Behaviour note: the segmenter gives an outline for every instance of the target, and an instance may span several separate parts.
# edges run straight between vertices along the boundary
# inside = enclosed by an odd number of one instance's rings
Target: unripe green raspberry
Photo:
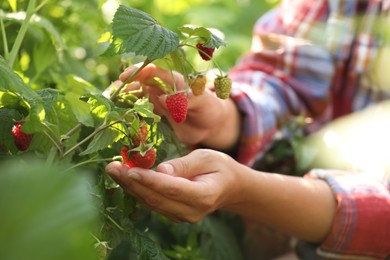
[[[214,79],[214,83],[215,91],[217,96],[222,99],[226,99],[228,98],[230,94],[230,90],[232,85],[232,83],[231,79],[226,76],[220,76]]]

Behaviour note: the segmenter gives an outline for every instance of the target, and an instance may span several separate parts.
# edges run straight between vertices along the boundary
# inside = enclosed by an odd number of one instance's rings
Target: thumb
[[[162,163],[157,166],[157,171],[163,173],[178,177],[184,177],[182,178],[192,179],[197,176],[209,173],[214,171],[213,168],[213,164],[210,160],[212,156],[210,157],[212,150],[203,149],[199,149],[193,151],[187,155],[182,157],[170,160]]]

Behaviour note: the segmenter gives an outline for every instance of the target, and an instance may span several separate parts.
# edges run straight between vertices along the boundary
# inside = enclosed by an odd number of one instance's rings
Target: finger
[[[177,198],[169,198],[153,189],[153,187],[143,185],[143,184],[137,181],[132,180],[126,183],[127,185],[123,186],[123,189],[127,192],[131,194],[135,194],[135,198],[145,207],[158,212],[177,222],[181,222],[183,221],[190,222],[194,222],[200,219],[200,215],[204,215],[199,212],[197,208],[182,201]]]
[[[156,82],[153,82],[153,78],[155,77],[159,78],[168,84],[172,86],[173,84],[173,79],[175,80],[175,84],[178,90],[184,89],[184,81],[183,76],[179,73],[175,71],[171,72],[161,68],[153,64],[149,64],[140,71],[131,81],[139,81],[144,84],[149,84],[156,85]],[[141,67],[141,63],[130,67],[125,70],[118,78],[123,82],[125,81],[134,73]]]
[[[184,203],[190,206],[194,206],[200,200],[203,195],[208,194],[207,190],[208,186],[201,182],[200,183],[194,182],[188,179],[180,177],[176,177],[171,175],[140,168],[129,168],[118,162],[109,164],[106,168],[106,170],[115,181],[127,190],[134,192],[137,192],[133,189],[138,187],[137,183],[169,199]],[[154,204],[152,198],[150,204]]]
[[[115,89],[119,87],[122,83],[120,80],[117,80],[113,82],[104,90],[103,95],[104,96],[108,98],[110,97],[110,95],[114,90]]]
[[[170,179],[175,178],[164,174],[138,168],[130,169],[118,162],[114,162],[109,164],[106,168],[107,173],[128,193],[134,197],[138,201],[145,206],[163,214],[173,220],[177,222],[185,221],[190,222],[195,222],[205,215],[195,207],[188,205],[187,201],[183,201],[184,196],[175,196],[175,194],[164,192],[167,190],[156,184],[161,182],[161,178],[157,178],[158,176],[162,177],[164,176]],[[171,181],[169,186],[180,186],[182,185]],[[188,200],[193,202],[193,199]],[[170,199],[167,195],[171,196]]]
[[[216,165],[216,162],[225,160],[227,156],[225,154],[207,149],[197,149],[185,156],[167,161],[157,166],[157,171],[170,175],[178,177],[182,177],[186,179],[191,179],[196,176],[201,175],[207,174],[218,171],[218,165]]]
[[[140,90],[141,86],[140,82],[136,81],[133,81],[133,82],[126,84],[123,89],[123,92],[130,92],[138,90]]]

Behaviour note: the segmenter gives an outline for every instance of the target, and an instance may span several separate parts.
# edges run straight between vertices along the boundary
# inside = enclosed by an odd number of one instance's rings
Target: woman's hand
[[[188,95],[188,109],[186,121],[182,123],[176,123],[170,115],[165,104],[166,95],[160,88],[154,79],[156,76],[172,87],[174,80],[177,91],[185,89],[185,82],[182,75],[176,72],[171,72],[160,68],[150,64],[144,68],[134,77],[133,82],[138,82],[141,84],[129,84],[125,91],[131,91],[142,86],[142,95],[149,96],[150,101],[154,104],[154,112],[167,118],[179,140],[184,144],[193,145],[201,144],[208,147],[219,150],[227,150],[233,147],[236,143],[238,139],[240,131],[240,115],[233,101],[229,99],[223,100],[216,97],[215,93],[207,89],[203,95],[194,96],[190,91]],[[131,66],[124,71],[120,76],[120,80],[123,82],[140,67],[136,66]]]
[[[134,168],[129,168],[119,162],[110,163],[106,168],[111,177],[126,191],[147,207],[161,213],[176,222],[187,222],[194,223],[200,220],[208,214],[218,209],[226,210],[267,224],[302,239],[313,242],[322,242],[330,230],[336,209],[336,201],[331,189],[326,182],[318,179],[308,179],[297,177],[256,171],[238,163],[226,154],[206,149],[199,149],[192,152],[186,156],[159,164],[156,171]]]
[[[176,222],[187,222],[194,223],[200,220],[208,214],[228,204],[234,204],[240,193],[243,186],[239,184],[240,180],[238,174],[243,167],[230,157],[223,153],[204,149],[196,150],[184,157],[165,162],[157,167],[157,171],[148,170],[139,168],[133,168],[129,169],[126,165],[116,162],[110,163],[105,169],[110,175],[125,191],[133,196],[143,205],[156,211],[161,213]]]

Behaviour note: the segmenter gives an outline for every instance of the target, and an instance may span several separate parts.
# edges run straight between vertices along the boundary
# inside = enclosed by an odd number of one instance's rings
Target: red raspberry
[[[141,125],[137,133],[132,137],[132,141],[135,147],[139,146],[141,143],[145,143],[147,138],[148,132],[147,125],[145,123],[141,123]]]
[[[188,105],[188,101],[186,95],[183,93],[175,93],[175,94],[167,96],[166,101],[167,108],[175,122],[180,123],[184,122],[186,118]]]
[[[12,129],[12,134],[14,138],[14,142],[19,151],[23,151],[27,150],[29,147],[33,137],[33,134],[29,134],[25,133],[21,130],[21,128],[24,123],[25,122],[19,122],[15,124],[14,125]]]
[[[215,50],[215,48],[204,47],[202,43],[197,43],[196,46],[197,49],[199,54],[203,60],[207,61],[211,59]]]
[[[156,152],[154,148],[151,148],[146,152],[144,156],[139,152],[137,151],[133,153],[130,159],[127,163],[128,166],[131,167],[137,167],[141,168],[148,169],[152,168],[156,160]]]
[[[139,151],[135,151],[131,154],[131,158],[129,160],[129,153],[130,149],[129,146],[125,145],[122,149],[120,153],[123,160],[123,163],[127,165],[131,168],[134,167],[138,167],[146,169],[148,169],[152,168],[155,162],[156,158],[156,152],[154,148],[150,148],[142,157],[142,155]]]
[[[130,148],[129,150],[129,146],[125,145],[121,150],[120,154],[122,158],[124,164],[127,164],[128,160],[130,159],[128,159],[128,155]]]

